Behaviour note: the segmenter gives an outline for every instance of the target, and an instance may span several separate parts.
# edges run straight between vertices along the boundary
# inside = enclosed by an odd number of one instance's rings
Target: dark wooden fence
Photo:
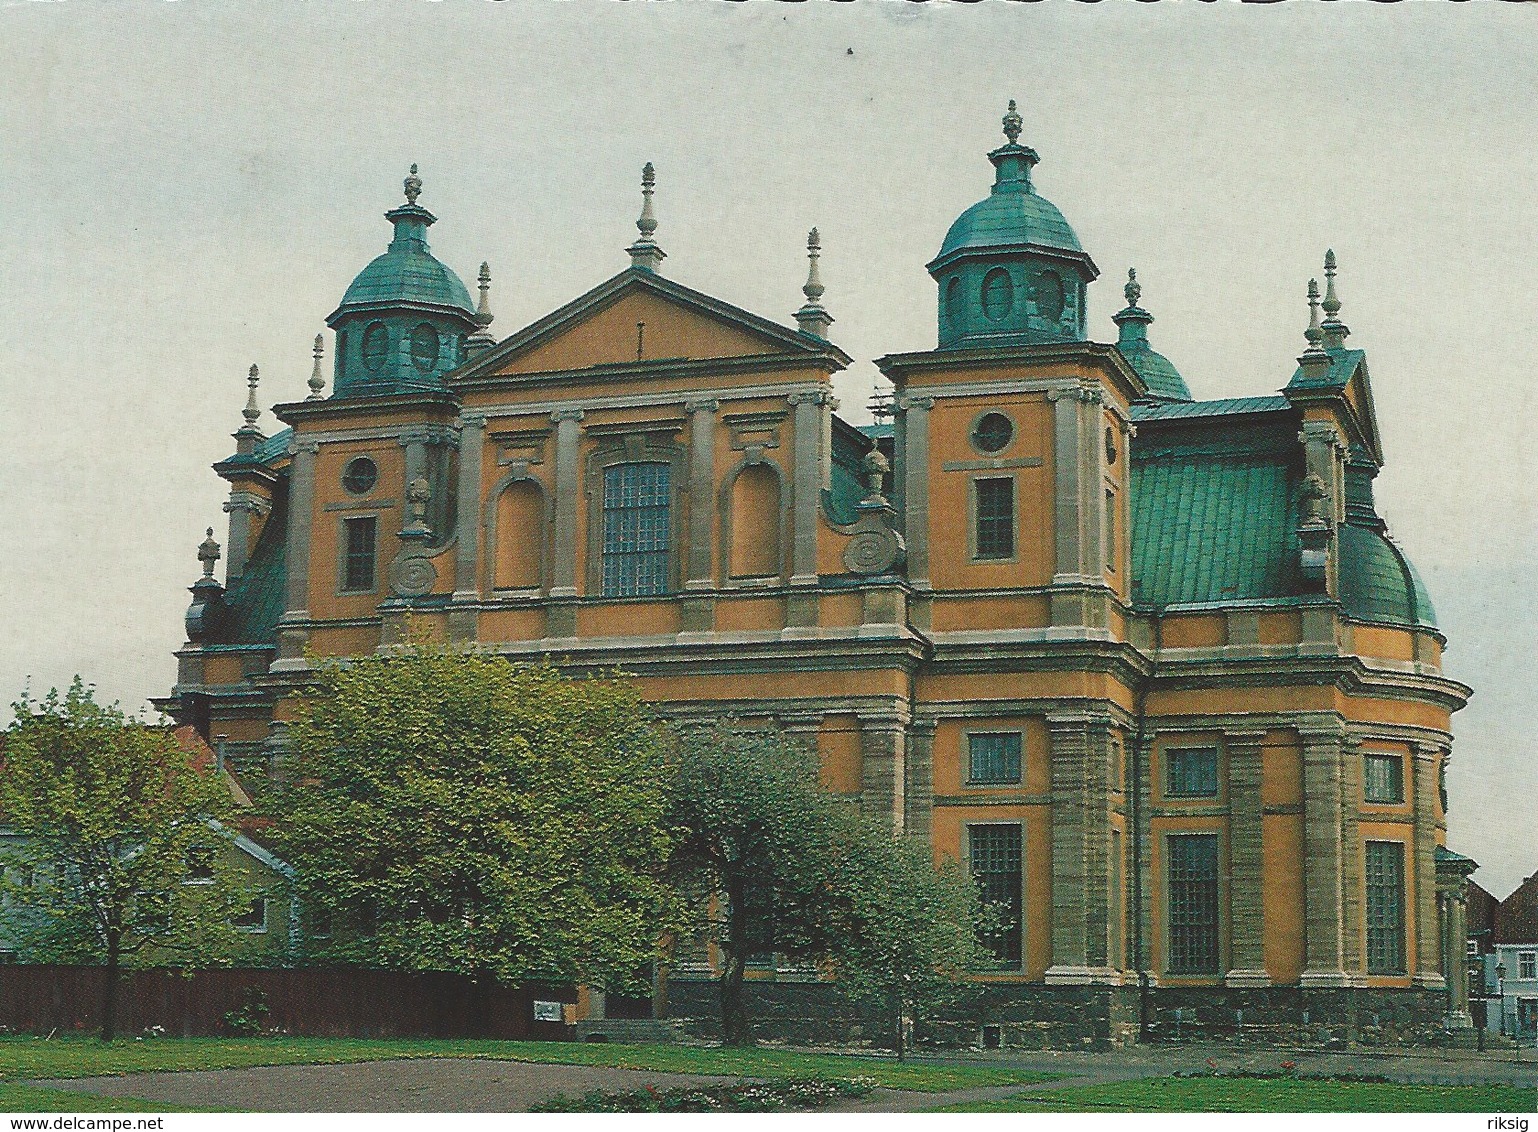
[[[231,1019],[239,1015],[260,1016],[263,1029],[297,1035],[372,1037],[473,1037],[556,1040],[570,1038],[570,1028],[562,1022],[534,1020],[534,1001],[570,1003],[576,1000],[574,988],[531,985],[515,989],[476,983],[462,975],[340,968],[252,969],[230,968],[182,972],[157,968],[122,972],[118,1012],[118,1032],[131,1036],[159,1026],[168,1036],[208,1036],[233,1034]],[[106,972],[100,967],[0,965],[0,1026],[18,1033],[89,1032],[99,1028]],[[250,1011],[252,1003],[264,1004],[266,1013]]]

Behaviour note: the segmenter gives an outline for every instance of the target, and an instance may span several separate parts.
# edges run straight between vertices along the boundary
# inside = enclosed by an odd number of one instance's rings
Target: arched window
[[[374,322],[367,327],[363,335],[361,347],[361,355],[364,368],[371,373],[377,373],[385,367],[390,344],[388,327],[382,322]]]
[[[541,586],[541,568],[545,522],[542,496],[536,484],[527,480],[513,482],[498,497],[495,522],[496,544],[494,575],[494,587],[500,589],[533,589]]]
[[[1066,299],[1064,285],[1062,279],[1056,272],[1044,271],[1037,275],[1034,281],[1034,298],[1039,317],[1050,323],[1056,324],[1063,316]]]
[[[605,468],[603,480],[602,585],[604,596],[622,597],[661,594],[668,591],[671,532],[671,509],[670,465],[663,463],[624,463]]]
[[[959,277],[952,277],[947,285],[945,293],[945,315],[950,328],[953,331],[961,329],[964,313],[961,281]]]
[[[424,374],[432,372],[437,364],[440,347],[440,338],[436,329],[430,323],[422,322],[414,328],[411,335],[411,351],[413,363],[418,370]]]
[[[1012,309],[1014,296],[1014,284],[1008,272],[1002,268],[995,268],[985,276],[982,288],[982,303],[984,316],[993,321],[999,321],[1006,317]]]
[[[777,576],[781,571],[780,528],[780,483],[774,469],[765,464],[754,464],[742,469],[733,481],[731,495],[729,567],[730,576],[736,578]]]

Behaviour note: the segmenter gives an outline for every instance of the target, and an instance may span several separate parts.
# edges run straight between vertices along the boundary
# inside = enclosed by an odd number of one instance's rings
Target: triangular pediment
[[[524,374],[562,373],[602,366],[633,365],[640,361],[673,361],[789,355],[803,361],[815,357],[830,358],[839,369],[850,361],[841,350],[827,342],[773,322],[655,274],[632,267],[521,330],[462,367],[448,379],[452,383]]]
[[[1379,464],[1384,461],[1366,362],[1364,358],[1359,361],[1344,388],[1343,395],[1350,409],[1365,446]]]

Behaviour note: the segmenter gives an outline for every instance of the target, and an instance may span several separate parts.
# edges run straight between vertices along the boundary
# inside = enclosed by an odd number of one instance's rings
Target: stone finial
[[[213,528],[209,527],[206,532],[206,538],[198,547],[197,556],[202,565],[204,578],[212,578],[214,569],[221,556],[221,546],[213,537]]]
[[[1129,307],[1137,307],[1143,290],[1137,281],[1136,268],[1128,268],[1128,281],[1124,286],[1124,296]]]
[[[1022,129],[1022,119],[1017,110],[1015,99],[1009,99],[1007,111],[1002,120],[1003,131],[1010,145],[1016,145]]]
[[[864,456],[861,467],[867,479],[868,491],[865,503],[885,503],[884,489],[886,476],[890,471],[890,463],[884,454],[877,448],[873,448]]]
[[[407,528],[400,533],[404,537],[426,538],[431,534],[426,522],[426,512],[431,493],[429,482],[425,477],[417,476],[407,486],[406,495],[409,511],[409,522]]]
[[[627,249],[632,258],[632,266],[656,273],[666,255],[653,239],[658,224],[653,205],[653,196],[656,179],[654,165],[648,161],[642,170],[642,189],[643,201],[642,212],[636,223],[640,235],[637,241]]]
[[[1326,279],[1326,290],[1322,307],[1325,317],[1322,327],[1322,345],[1325,350],[1344,348],[1344,341],[1351,331],[1339,317],[1341,306],[1335,288],[1336,258],[1333,249],[1328,249],[1325,256],[1324,267]]]
[[[1319,353],[1322,334],[1319,318],[1319,290],[1316,278],[1311,278],[1308,283],[1307,295],[1310,312],[1309,324],[1304,334],[1308,344],[1306,353],[1311,354]]]
[[[418,167],[414,162],[410,167],[409,174],[403,182],[404,192],[408,205],[415,205],[422,188],[422,181],[418,175]]]
[[[491,282],[491,276],[488,262],[484,261],[480,266],[478,280],[479,300],[475,320],[478,326],[483,327],[489,326],[494,320],[489,303],[489,294]]]
[[[814,227],[808,232],[807,249],[809,262],[808,279],[802,290],[807,302],[795,314],[801,332],[820,338],[826,338],[827,332],[834,320],[820,302],[825,289],[820,278],[819,263],[821,247],[819,230]]]
[[[239,432],[245,433],[255,433],[259,431],[256,423],[262,413],[257,400],[257,388],[259,381],[259,370],[257,365],[253,363],[250,367],[247,377],[248,391],[248,400],[242,411],[245,423]]]
[[[324,353],[324,338],[322,334],[317,334],[314,340],[313,349],[313,361],[312,372],[308,381],[310,392],[307,400],[323,400],[325,381],[322,371],[322,361]]]

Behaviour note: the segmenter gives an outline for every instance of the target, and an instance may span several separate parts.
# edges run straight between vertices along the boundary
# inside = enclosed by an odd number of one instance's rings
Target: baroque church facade
[[[314,658],[389,651],[410,622],[440,637],[580,670],[623,668],[667,718],[732,716],[779,725],[820,751],[826,785],[967,868],[1009,921],[984,982],[1005,1041],[1121,1040],[1176,1006],[1210,1019],[1353,1027],[1368,1016],[1384,1031],[1467,1024],[1462,987],[1461,878],[1473,864],[1444,848],[1450,718],[1471,692],[1440,671],[1444,639],[1422,582],[1376,512],[1371,485],[1384,460],[1364,351],[1349,347],[1330,255],[1323,298],[1311,280],[1304,352],[1271,375],[1279,393],[1197,402],[1174,365],[1153,349],[1133,272],[1112,342],[1094,341],[1084,299],[1099,270],[1060,211],[1040,193],[1012,102],[990,193],[953,222],[928,270],[937,285],[937,348],[876,359],[895,393],[876,426],[854,427],[838,416],[830,380],[852,361],[834,342],[811,233],[805,303],[785,326],[674,281],[663,269],[648,165],[630,267],[505,339],[492,335],[485,264],[478,302],[431,250],[414,166],[387,250],[359,274],[327,321],[336,342],[329,396],[317,337],[310,398],[274,407],[283,430],[261,429],[255,374],[235,453],[214,468],[230,485],[224,580],[213,577],[221,548],[209,538],[167,709],[250,767],[275,753]],[[680,953],[667,978],[675,1014],[707,984],[710,955]],[[792,996],[800,974],[776,970],[771,956],[756,973],[762,992]]]

